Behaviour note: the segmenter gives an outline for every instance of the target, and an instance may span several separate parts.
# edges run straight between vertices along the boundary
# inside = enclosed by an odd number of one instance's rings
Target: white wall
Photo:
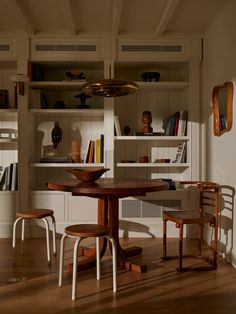
[[[221,226],[220,239],[220,246],[221,250],[233,264],[236,268],[236,215],[233,214],[233,200],[232,193],[236,186],[236,112],[235,108],[236,102],[236,92],[234,92],[233,109],[233,126],[231,131],[222,135],[220,138],[213,135],[213,126],[212,105],[211,101],[213,86],[220,85],[227,81],[232,81],[236,91],[236,19],[235,15],[236,11],[236,0],[231,0],[218,15],[208,28],[204,35],[202,73],[202,121],[203,161],[203,178],[217,182],[228,187],[222,191],[230,195],[225,195],[220,219]]]

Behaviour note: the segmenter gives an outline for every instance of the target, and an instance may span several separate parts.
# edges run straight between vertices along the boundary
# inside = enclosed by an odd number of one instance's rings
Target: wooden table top
[[[154,180],[138,179],[114,178],[102,178],[93,183],[82,183],[76,179],[64,180],[56,182],[48,182],[48,188],[52,190],[57,190],[61,191],[70,192],[74,195],[89,195],[97,197],[110,195],[122,197],[129,196],[142,196],[149,192],[153,192],[163,190],[167,190],[169,186],[167,182],[160,180],[152,179]]]

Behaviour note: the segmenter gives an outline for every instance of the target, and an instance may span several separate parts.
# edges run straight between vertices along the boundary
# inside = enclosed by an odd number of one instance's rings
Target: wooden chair
[[[179,228],[179,243],[178,268],[179,272],[187,269],[184,269],[182,264],[183,252],[183,229],[184,225],[198,224],[198,257],[202,257],[201,254],[201,244],[203,236],[203,224],[209,224],[213,229],[214,236],[213,253],[213,257],[210,261],[213,268],[217,268],[218,242],[218,224],[219,202],[220,187],[218,184],[210,182],[194,181],[181,181],[180,183],[197,187],[199,189],[200,197],[200,207],[198,211],[187,211],[183,210],[173,211],[163,211],[163,260],[166,260],[172,258],[167,256],[167,220],[175,223],[177,228]]]
[[[72,225],[65,228],[65,232],[61,239],[60,251],[59,274],[59,282],[58,284],[61,288],[63,279],[64,255],[64,247],[65,239],[68,237],[76,238],[75,245],[74,243],[73,262],[72,289],[72,300],[76,299],[77,274],[77,267],[78,251],[80,243],[83,239],[90,237],[96,237],[96,256],[97,276],[97,280],[100,280],[100,254],[99,241],[99,237],[105,237],[111,242],[112,248],[113,270],[113,292],[116,292],[117,288],[117,261],[116,244],[110,233],[109,229],[105,226],[97,224],[79,224],[77,225]]]
[[[53,251],[55,256],[56,254],[56,226],[54,214],[54,211],[49,209],[32,209],[30,210],[20,211],[16,212],[16,219],[13,225],[13,235],[12,239],[13,257],[13,265],[15,262],[15,258],[16,236],[16,232],[17,224],[21,221],[22,221],[21,238],[21,254],[23,255],[24,242],[25,226],[25,220],[34,219],[40,219],[45,222],[46,232],[47,256],[48,263],[50,266],[51,261],[50,246],[49,227],[49,223],[47,219],[48,218],[50,218],[52,222],[53,245]]]

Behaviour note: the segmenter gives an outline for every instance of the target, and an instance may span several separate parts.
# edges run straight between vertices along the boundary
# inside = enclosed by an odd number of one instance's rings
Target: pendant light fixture
[[[97,96],[108,97],[116,97],[123,96],[136,92],[139,88],[137,84],[133,82],[124,80],[112,79],[111,76],[111,65],[109,68],[109,79],[93,80],[90,81],[82,85],[82,89],[85,94]]]
[[[83,85],[82,88],[83,92],[87,94],[92,95],[107,97],[114,97],[123,96],[136,92],[139,88],[137,84],[133,82],[129,81],[113,79],[103,79],[99,80],[92,80]]]

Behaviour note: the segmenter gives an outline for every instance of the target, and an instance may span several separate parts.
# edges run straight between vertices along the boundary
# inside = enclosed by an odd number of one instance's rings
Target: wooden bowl
[[[94,182],[99,179],[102,175],[104,173],[109,170],[111,169],[107,168],[94,168],[90,167],[92,168],[84,168],[68,169],[67,171],[71,173],[79,180],[83,182],[90,183]]]

